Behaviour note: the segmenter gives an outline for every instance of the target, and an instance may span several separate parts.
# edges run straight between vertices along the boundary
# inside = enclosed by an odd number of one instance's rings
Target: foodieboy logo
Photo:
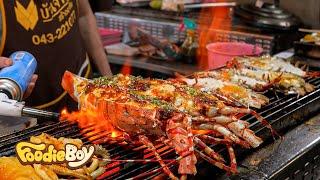
[[[65,144],[65,150],[59,150],[55,149],[54,145],[39,144],[35,144],[27,142],[19,142],[16,146],[16,150],[18,158],[22,165],[43,164],[47,164],[49,165],[66,163],[69,169],[77,169],[83,166],[93,157],[95,150],[94,146],[82,146],[79,150],[77,146],[70,144]]]

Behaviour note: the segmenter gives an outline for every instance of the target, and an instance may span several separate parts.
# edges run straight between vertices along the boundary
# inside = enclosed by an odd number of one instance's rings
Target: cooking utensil
[[[55,113],[27,107],[26,108],[24,102],[19,102],[21,100],[34,73],[37,65],[37,61],[35,60],[34,56],[27,52],[20,51],[12,54],[10,57],[13,61],[13,65],[2,69],[0,72],[0,115],[7,116],[12,116],[19,117],[26,116],[30,117],[53,118],[58,118],[59,114]]]
[[[5,98],[1,99],[0,100],[0,115],[4,116],[21,117],[32,117],[36,118],[53,119],[58,119],[60,116],[60,114],[58,113],[46,111],[29,107],[26,107],[23,102],[18,102],[18,101]]]
[[[14,53],[10,56],[10,59],[12,59],[13,63],[12,65],[4,68],[0,70],[0,97],[5,97],[16,100],[21,101],[29,83],[31,80],[37,66],[37,62],[33,55],[27,52],[23,51],[19,51]]]
[[[241,18],[241,20],[247,23],[257,27],[266,28],[285,31],[283,30],[297,30],[299,26],[301,23],[299,19],[291,13],[287,12],[279,7],[279,3],[277,0],[274,4],[265,3],[260,7],[250,4],[246,4],[240,5],[235,8],[235,15]]]

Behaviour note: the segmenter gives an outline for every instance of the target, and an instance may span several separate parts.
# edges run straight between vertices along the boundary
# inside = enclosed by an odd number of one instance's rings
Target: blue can
[[[2,82],[8,83],[8,80],[15,84],[16,88],[15,87],[15,91],[19,91],[17,96],[16,98],[12,98],[17,100],[21,100],[23,95],[27,88],[29,83],[30,83],[32,76],[35,72],[37,66],[37,62],[34,56],[31,54],[27,52],[23,51],[19,51],[14,53],[9,57],[11,58],[13,62],[12,66],[11,66],[1,69],[0,74],[0,91],[2,86],[3,87],[5,88],[1,90],[3,91],[14,91],[9,88],[5,89],[9,85],[1,85],[1,80],[7,80]],[[13,86],[12,84],[10,87]]]

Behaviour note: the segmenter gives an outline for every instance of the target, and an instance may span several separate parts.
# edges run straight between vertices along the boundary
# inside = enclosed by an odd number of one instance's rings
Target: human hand
[[[34,74],[33,75],[29,84],[25,93],[24,94],[23,99],[24,99],[28,98],[31,94],[35,86],[36,82],[38,78],[38,75]]]
[[[13,65],[12,64],[12,60],[8,58],[4,57],[0,57],[0,68],[4,68],[5,67]]]
[[[24,99],[30,96],[35,86],[35,84],[37,80],[38,77],[35,73],[32,77],[32,78],[29,84],[25,93],[24,92],[24,97],[23,97]],[[7,67],[12,65],[13,62],[12,61],[10,58],[2,57],[0,57],[0,69],[3,68]]]

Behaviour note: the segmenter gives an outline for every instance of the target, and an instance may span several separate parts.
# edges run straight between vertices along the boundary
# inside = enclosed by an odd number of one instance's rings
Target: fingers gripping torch
[[[33,55],[27,52],[23,51],[19,51],[12,54],[10,58],[13,62],[12,66],[7,67],[0,70],[0,115],[7,116],[12,116],[19,117],[23,116],[39,118],[48,118],[57,119],[60,115],[57,113],[49,112],[41,110],[28,107],[25,106],[24,102],[21,102],[24,94],[27,89],[28,85],[30,82],[35,71],[37,66],[37,62]]]

